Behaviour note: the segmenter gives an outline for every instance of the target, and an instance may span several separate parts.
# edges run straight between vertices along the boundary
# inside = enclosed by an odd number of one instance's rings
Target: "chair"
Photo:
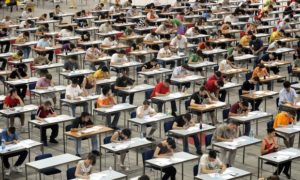
[[[108,136],[103,139],[103,144],[107,144],[111,143],[111,137],[113,136]],[[113,153],[109,151],[105,151],[105,167],[106,165],[106,153]]]
[[[251,79],[252,75],[252,72],[249,72],[245,74],[246,81],[250,79]]]
[[[225,108],[222,112],[223,118],[223,122],[228,120],[229,116],[230,109],[228,107],[226,110]]]
[[[146,90],[145,93],[145,100],[150,100],[151,102],[151,96],[153,89],[148,89],[150,90]]]
[[[199,165],[198,164],[194,166],[193,169],[193,176],[197,176],[198,174]]]
[[[174,122],[175,121],[166,121],[168,122],[164,122],[164,130],[165,136],[170,136],[169,132],[168,134],[169,130],[171,130]]]
[[[76,167],[72,167],[72,168],[67,169],[66,173],[67,177],[67,180],[71,180],[76,178],[75,175]]]
[[[292,66],[290,63],[287,67],[287,71],[289,76],[289,80],[292,81],[293,79],[293,77],[299,78],[298,77],[297,75],[299,75],[295,73],[295,75],[292,70]]]
[[[213,65],[213,70],[216,71],[218,71],[219,67],[219,65],[215,65],[214,67]]]
[[[241,101],[241,96],[243,93],[242,94],[243,90],[241,89],[238,90],[239,98]]]
[[[136,114],[137,115],[135,111],[134,111],[130,113],[130,117],[131,119],[136,118]],[[138,132],[139,128],[139,125],[137,124],[133,124],[133,126],[136,126]]]
[[[145,161],[152,159],[153,159],[154,151],[153,149],[149,149],[143,152],[142,153],[142,158],[144,169],[143,167],[144,171],[144,175],[145,173],[145,168],[151,168],[149,169],[160,170],[156,168],[151,165],[147,164],[148,165],[145,165]],[[154,180],[155,178],[155,173],[154,175]]]
[[[58,168],[54,168],[50,167],[52,168],[47,168],[40,171],[40,173],[47,176],[52,175],[53,175],[53,179],[54,179],[54,175],[56,174],[60,174],[61,176],[61,180],[62,178],[61,170],[57,169]],[[53,155],[50,153],[44,153],[46,154],[42,154],[35,157],[35,161],[43,160],[44,159],[51,158]]]

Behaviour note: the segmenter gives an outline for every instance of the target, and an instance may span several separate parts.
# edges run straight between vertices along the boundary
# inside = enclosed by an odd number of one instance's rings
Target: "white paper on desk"
[[[148,115],[144,116],[144,120],[147,121],[153,121],[158,120],[158,119],[154,117],[149,117],[151,116]]]
[[[286,151],[278,151],[277,154],[282,155],[291,156],[295,156],[298,155],[294,152]]]
[[[123,106],[127,106],[124,104],[118,104],[113,106],[110,108],[115,109],[119,109],[125,107]]]
[[[266,95],[273,95],[273,94],[272,90],[271,92],[265,92]]]
[[[238,142],[234,141],[230,142],[224,142],[224,144],[231,146],[238,146]]]
[[[261,95],[265,93],[262,91],[257,91],[253,93],[256,95]]]
[[[225,175],[223,174],[228,174],[235,173],[233,171],[229,169],[225,169],[225,171],[221,174]]]
[[[161,118],[165,116],[166,115],[162,113],[158,113],[153,116],[151,117],[156,118]]]
[[[99,126],[93,126],[95,127],[84,129],[86,130],[80,131],[83,133],[91,133],[99,130],[103,127]]]
[[[159,158],[155,159],[156,162],[161,165],[166,165],[170,164],[170,159],[166,158]]]
[[[282,155],[277,155],[279,156],[275,156],[274,158],[279,161],[285,160],[290,158],[290,156]]]
[[[174,93],[167,95],[171,98],[176,98],[181,96],[182,94],[179,92],[175,93]]]
[[[26,139],[28,140],[24,140],[20,141],[19,145],[20,145],[26,148],[29,148],[36,142],[30,139]]]
[[[104,179],[109,179],[111,178],[107,178],[107,174],[105,174],[101,172],[97,173],[95,173],[91,174],[89,179],[92,180],[100,180],[106,178]]]
[[[24,147],[19,143],[17,144],[12,144],[6,145],[5,150],[8,151],[20,148]]]
[[[190,127],[186,130],[189,131],[195,131],[199,129],[199,125],[198,127],[193,126],[195,127]]]
[[[223,174],[220,176],[224,179],[233,179],[231,178],[235,177],[230,174]]]
[[[62,118],[56,117],[48,117],[44,119],[45,121],[49,123],[56,122],[60,121]]]

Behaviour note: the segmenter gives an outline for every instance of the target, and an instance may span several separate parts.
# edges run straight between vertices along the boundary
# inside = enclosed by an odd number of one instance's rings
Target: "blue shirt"
[[[298,96],[296,92],[293,88],[290,88],[289,93],[284,87],[279,93],[279,105],[280,105],[284,102],[294,103],[294,102]]]
[[[40,39],[37,44],[37,46],[45,48],[45,47],[49,47],[50,46],[49,42],[44,40],[45,39]]]
[[[4,129],[1,134],[2,136],[2,141],[9,142],[13,141],[14,140],[18,140],[18,136],[16,132],[13,134],[8,135],[7,129]]]
[[[254,39],[256,40],[251,40],[249,43],[250,47],[254,47],[252,48],[256,51],[260,49],[262,46],[263,48],[263,41],[260,39]]]

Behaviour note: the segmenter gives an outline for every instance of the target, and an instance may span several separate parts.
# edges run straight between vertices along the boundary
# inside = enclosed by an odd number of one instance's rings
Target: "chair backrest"
[[[219,65],[215,65],[214,67],[213,65],[213,70],[216,71],[220,70],[219,69]]]
[[[207,134],[205,137],[205,143],[206,147],[210,146],[212,141],[213,134]]]
[[[242,94],[242,89],[239,89],[238,92],[239,96],[243,95]]]
[[[67,132],[71,130],[73,126],[74,125],[70,124],[65,127],[65,131]]]
[[[148,89],[150,90],[146,90],[145,93],[145,100],[151,99],[151,96],[153,89]]]
[[[73,168],[69,168],[66,173],[67,177],[67,180],[75,179],[76,178],[75,175],[76,167],[71,167]]]
[[[44,154],[38,155],[35,157],[35,161],[36,161],[49,158],[53,156],[52,155],[51,153],[46,153]]]
[[[111,137],[113,136],[108,136],[104,138],[103,141],[104,144],[108,144],[111,143]]]
[[[185,101],[185,106],[187,112],[188,110],[189,105],[190,106],[191,99],[189,99]]]
[[[249,80],[252,76],[252,72],[249,72],[245,74],[246,81],[247,80]]]
[[[229,114],[230,110],[229,108],[225,109],[224,109],[222,113],[223,117],[223,121],[228,119],[229,118]]]
[[[272,121],[267,122],[267,127],[268,129],[273,128],[274,122],[274,120],[270,120]]]
[[[136,118],[136,114],[137,116],[136,111],[134,111],[130,113],[130,117],[132,118]]]
[[[291,74],[292,72],[292,65],[290,63],[287,67],[288,74]]]
[[[143,163],[143,165],[145,161],[148,160],[152,159],[154,154],[154,150],[152,149],[148,150],[147,150],[142,153],[142,157]]]
[[[278,109],[279,106],[279,97],[277,97],[276,100],[276,105]]]
[[[174,121],[166,121],[168,122],[164,122],[164,132],[167,133],[168,133],[169,130],[171,130],[173,125]]]
[[[198,164],[194,166],[193,169],[193,175],[195,176],[199,175],[198,174],[199,165]]]

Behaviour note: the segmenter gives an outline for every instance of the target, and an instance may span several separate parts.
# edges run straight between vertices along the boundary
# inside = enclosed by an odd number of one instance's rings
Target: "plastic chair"
[[[230,109],[228,107],[226,110],[225,108],[222,112],[223,118],[223,122],[228,120],[229,116]]]
[[[214,67],[213,65],[213,70],[216,71],[218,71],[219,67],[219,65],[215,65]]]
[[[152,159],[153,159],[154,151],[153,149],[148,149],[150,150],[147,150],[143,152],[142,153],[142,158],[144,169],[145,171],[145,168],[150,168],[152,170],[160,170],[156,168],[151,165],[147,164],[148,165],[145,165],[145,161]],[[155,173],[154,175],[154,179],[156,179],[155,177]],[[144,173],[145,175],[145,172]]]
[[[198,174],[199,165],[198,164],[194,166],[193,169],[193,176],[197,176]]]
[[[170,136],[169,132],[168,134],[169,130],[171,130],[174,122],[175,121],[166,121],[168,122],[164,122],[164,130],[165,136]]]
[[[245,74],[246,81],[250,79],[251,79],[252,75],[252,72],[249,72]]]
[[[71,180],[76,178],[75,175],[76,167],[71,167],[73,168],[68,168],[66,172],[67,180]]]
[[[52,168],[47,168],[40,171],[40,173],[47,176],[52,175],[53,175],[53,179],[54,179],[54,175],[56,174],[60,174],[61,176],[61,180],[62,178],[61,170],[60,170],[56,168],[50,167]],[[35,157],[35,161],[37,161],[53,157],[54,156],[50,153],[45,153],[47,154],[42,154]]]

